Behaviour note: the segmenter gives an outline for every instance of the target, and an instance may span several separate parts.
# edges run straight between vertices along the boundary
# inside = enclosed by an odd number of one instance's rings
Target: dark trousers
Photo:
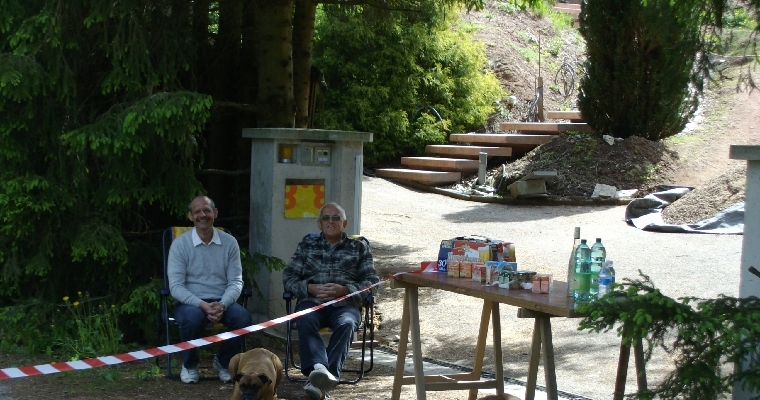
[[[301,316],[296,319],[299,342],[298,346],[302,373],[307,376],[313,369],[315,363],[324,364],[335,377],[339,377],[353,338],[353,333],[359,326],[361,319],[360,309],[352,305],[344,306],[329,306]],[[328,327],[333,331],[329,343],[326,348],[318,331],[323,327]],[[317,304],[303,300],[296,307],[296,312],[312,307]]]
[[[173,314],[180,328],[180,338],[183,342],[205,337],[206,326],[210,323],[205,313],[198,307],[182,304],[175,304],[173,310]],[[251,313],[238,303],[234,303],[225,310],[221,321],[230,331],[252,325]],[[242,346],[243,335],[222,342],[217,354],[217,358],[222,367],[227,368],[230,360],[235,354],[239,353]],[[199,355],[197,347],[183,351],[183,367],[190,369],[196,369],[199,363]]]

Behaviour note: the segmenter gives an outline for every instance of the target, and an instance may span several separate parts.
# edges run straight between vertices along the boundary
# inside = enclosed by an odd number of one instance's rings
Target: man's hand
[[[309,284],[308,289],[309,293],[313,295],[317,298],[321,300],[326,300],[328,301],[348,294],[348,288],[342,285],[331,283],[325,284]]]
[[[215,302],[209,303],[205,302],[201,302],[200,307],[207,315],[208,320],[215,323],[221,320],[224,312],[224,305],[220,302]]]

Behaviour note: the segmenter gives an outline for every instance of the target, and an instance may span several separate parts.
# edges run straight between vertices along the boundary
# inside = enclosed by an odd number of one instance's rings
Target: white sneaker
[[[231,381],[231,377],[229,373],[228,369],[222,367],[218,360],[216,355],[215,354],[213,361],[213,369],[217,371],[219,375],[220,380],[226,383]]]
[[[321,389],[323,392],[327,392],[331,390],[338,384],[338,380],[333,374],[329,372],[327,368],[321,365],[317,365],[317,366],[309,375],[309,382],[313,384],[317,388]]]
[[[182,367],[180,375],[181,381],[184,383],[197,383],[199,380],[199,376],[197,368],[195,369],[188,369],[183,366]]]
[[[311,382],[307,382],[304,387],[304,390],[311,400],[323,400],[329,398],[329,394],[325,391],[314,386]]]

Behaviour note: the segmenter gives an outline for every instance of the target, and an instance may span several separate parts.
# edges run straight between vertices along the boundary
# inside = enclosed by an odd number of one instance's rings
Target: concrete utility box
[[[372,133],[340,131],[286,128],[249,128],[242,131],[243,137],[252,139],[251,172],[249,251],[281,258],[287,263],[302,237],[309,233],[319,233],[317,222],[319,209],[326,203],[336,202],[345,209],[348,222],[345,232],[350,235],[360,233],[361,187],[363,168],[363,143],[372,141]],[[263,297],[254,296],[250,309],[256,324],[285,314],[281,272],[261,271],[256,280]],[[277,326],[278,331],[285,328]]]

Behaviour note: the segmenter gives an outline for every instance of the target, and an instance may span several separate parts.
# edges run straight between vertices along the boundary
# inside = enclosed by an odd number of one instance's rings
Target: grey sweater
[[[213,240],[207,245],[202,242],[196,246],[193,245],[193,235],[197,235],[194,228],[175,239],[172,244],[169,252],[167,272],[170,291],[173,298],[181,303],[195,306],[199,306],[203,299],[220,299],[224,306],[228,307],[237,300],[241,293],[243,284],[240,251],[236,239],[232,236],[217,229]],[[213,243],[218,238],[221,244]]]

